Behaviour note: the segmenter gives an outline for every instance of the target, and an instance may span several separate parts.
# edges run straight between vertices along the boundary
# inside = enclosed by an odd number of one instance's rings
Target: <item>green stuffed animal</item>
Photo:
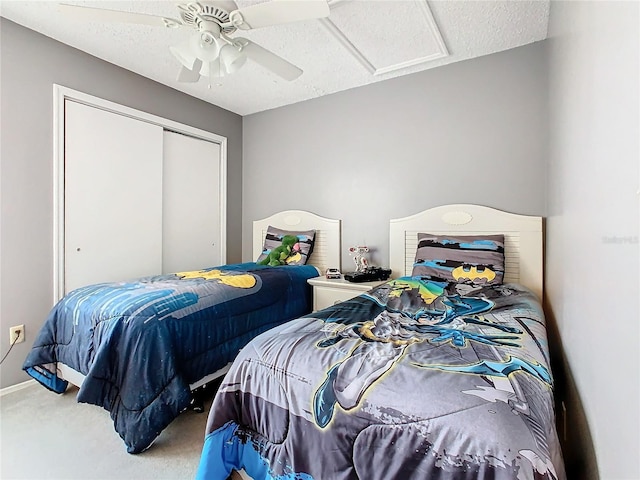
[[[260,265],[278,266],[286,264],[286,260],[291,254],[294,246],[298,241],[298,237],[291,235],[285,235],[283,237],[281,245],[272,249],[266,258],[259,262]]]

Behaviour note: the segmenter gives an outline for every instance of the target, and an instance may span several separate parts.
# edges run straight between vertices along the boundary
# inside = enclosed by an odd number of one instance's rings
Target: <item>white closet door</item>
[[[164,131],[163,189],[163,251],[162,260],[164,273],[195,270],[219,265],[223,262],[221,258],[220,197],[220,175],[221,149],[219,144],[171,132]]]
[[[161,272],[162,247],[162,173],[161,168],[163,127],[66,100],[65,108],[65,293],[80,286],[107,281],[120,281]]]

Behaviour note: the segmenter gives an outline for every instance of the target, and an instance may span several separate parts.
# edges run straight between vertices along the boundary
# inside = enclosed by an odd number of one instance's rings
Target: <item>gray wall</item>
[[[388,239],[389,219],[410,215],[432,206],[450,203],[476,203],[523,214],[544,215],[547,147],[547,113],[546,60],[544,45],[540,43],[435,69],[244,117],[243,160],[243,260],[251,259],[251,222],[283,209],[299,208],[343,221],[343,271],[354,269],[347,247],[364,243],[378,250],[371,257],[374,264],[388,265]]]
[[[640,401],[638,368],[640,364],[639,273],[639,233],[640,93],[639,2],[554,2],[551,6],[549,35],[550,149],[548,172],[548,210],[546,268],[547,316],[555,319],[564,352],[562,362],[572,374],[559,381],[559,396],[567,395],[568,432],[577,442],[568,442],[573,451],[564,451],[570,464],[576,461],[572,454],[586,455],[582,447],[586,434],[592,433],[600,477],[607,480],[640,478]],[[591,460],[573,478],[598,478],[597,468]],[[585,428],[579,413],[581,402],[590,429]]]
[[[53,169],[53,83],[58,84],[227,137],[228,141],[228,215],[227,236],[228,260],[232,262],[241,260],[242,164],[242,120],[240,116],[198,100],[69,47],[22,27],[3,18],[0,22],[1,96],[1,152],[0,295],[0,352],[7,353],[9,326],[22,324],[26,326],[27,342],[16,345],[1,367],[0,388],[29,379],[21,370],[22,363],[52,304],[53,226]]]

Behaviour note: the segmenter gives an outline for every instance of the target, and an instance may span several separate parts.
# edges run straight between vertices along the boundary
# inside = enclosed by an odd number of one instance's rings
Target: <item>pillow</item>
[[[269,225],[266,234],[262,253],[256,261],[258,263],[265,259],[272,250],[282,244],[282,240],[285,235],[292,235],[297,237],[298,241],[289,257],[285,261],[287,265],[303,265],[307,263],[308,259],[312,252],[315,239],[315,230],[303,231],[287,231]]]
[[[418,233],[418,245],[414,262],[412,276],[423,276],[433,280],[478,285],[496,285],[502,283],[504,274],[504,235],[466,236],[442,236],[425,233]]]

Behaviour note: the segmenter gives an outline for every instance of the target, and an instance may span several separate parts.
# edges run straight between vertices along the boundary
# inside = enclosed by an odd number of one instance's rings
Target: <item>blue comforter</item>
[[[62,362],[86,376],[78,394],[78,401],[102,406],[110,412],[116,430],[123,439],[129,453],[138,453],[147,448],[167,425],[190,404],[191,396],[189,385],[224,366],[233,359],[241,348],[257,335],[277,325],[310,312],[312,303],[311,292],[306,280],[319,274],[314,266],[266,267],[249,263],[210,268],[204,270],[143,278],[135,281],[92,285],[70,292],[51,311],[23,365],[25,371],[48,388],[61,394],[68,383],[56,376],[56,362]]]

